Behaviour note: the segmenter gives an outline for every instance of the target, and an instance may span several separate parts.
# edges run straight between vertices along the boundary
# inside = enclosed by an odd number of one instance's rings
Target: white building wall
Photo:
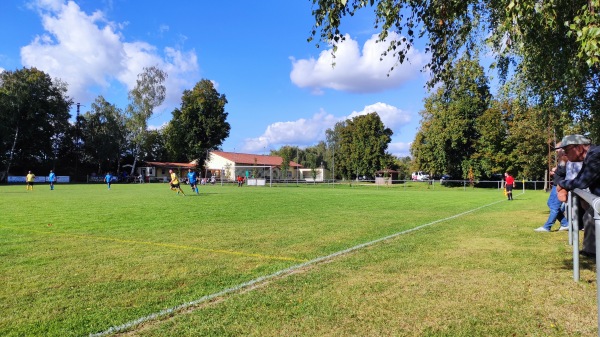
[[[307,181],[313,181],[312,169],[302,168],[304,169],[299,169],[300,179],[303,179]],[[325,180],[323,179],[327,179],[327,174],[328,176],[329,171],[321,168],[317,168],[315,169],[316,173],[316,176],[315,181],[321,182]]]
[[[213,153],[210,153],[209,158],[209,159],[206,164],[207,168],[210,170],[225,170],[226,172],[226,166],[230,164],[230,168],[229,170],[230,176],[228,177],[224,176],[223,178],[228,179],[233,179],[232,175],[234,174],[235,170],[235,163],[227,159]]]

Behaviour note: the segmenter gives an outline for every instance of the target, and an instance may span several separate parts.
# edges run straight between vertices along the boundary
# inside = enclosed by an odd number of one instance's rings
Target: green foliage
[[[421,126],[411,147],[411,151],[417,168],[432,175],[449,174],[454,177],[466,178],[468,173],[472,166],[471,160],[477,149],[476,145],[481,136],[477,126],[477,122],[487,109],[490,99],[489,86],[481,68],[475,60],[466,57],[458,62],[452,81],[439,89],[425,100],[425,108],[421,113],[422,118]]]
[[[364,175],[372,176],[374,172],[383,168],[391,161],[391,157],[386,157],[386,151],[393,133],[389,128],[385,128],[377,113],[370,113],[370,114],[358,116],[350,120],[336,123],[333,129],[327,131],[329,141],[335,148],[335,166],[336,174],[348,179]]]
[[[286,179],[288,178],[288,172],[290,165],[290,161],[293,157],[293,151],[292,147],[283,147],[280,151],[280,155],[282,159],[281,168],[280,166],[281,172],[281,177],[279,178]]]
[[[409,156],[398,158],[394,158],[394,164],[389,167],[398,171],[398,179],[402,180],[406,180],[411,178],[411,167],[410,167],[412,159]]]
[[[506,148],[509,149],[507,156],[506,169],[518,178],[533,179],[543,179],[544,175],[544,170],[548,168],[548,162],[547,158],[548,154],[552,149],[553,143],[549,137],[546,123],[547,119],[540,109],[518,106],[513,106],[512,114],[508,123],[509,131],[505,143]]]
[[[476,177],[482,177],[489,178],[493,174],[502,173],[506,168],[506,164],[509,158],[505,145],[505,141],[509,132],[507,122],[510,115],[511,103],[504,101],[491,100],[490,107],[476,120],[474,126],[479,135],[474,144],[474,152],[471,158],[471,163]]]
[[[192,90],[185,90],[182,97],[181,107],[172,112],[173,117],[165,129],[166,145],[172,159],[176,161],[198,161],[198,165],[202,166],[207,155],[207,151],[219,147],[228,136],[230,131],[230,124],[226,121],[228,114],[224,109],[227,102],[225,95],[218,93],[211,81],[204,79],[196,84]]]
[[[69,134],[69,109],[72,104],[72,100],[66,96],[67,86],[59,80],[54,80],[47,74],[35,68],[24,68],[19,70],[11,71],[6,70],[0,73],[0,160],[2,167],[0,174],[0,181],[4,180],[5,175],[9,173],[12,165],[21,170],[35,169],[43,166],[48,167],[50,162],[58,156],[58,150],[71,140],[66,138]]]
[[[431,60],[424,68],[432,73],[430,88],[439,83],[448,84],[454,81],[455,68],[465,52],[474,54],[481,50],[494,55],[496,59],[492,67],[498,70],[501,80],[515,78],[524,83],[528,91],[528,103],[537,103],[544,109],[566,111],[573,117],[591,125],[587,130],[595,141],[600,141],[600,106],[598,102],[600,97],[600,25],[599,0],[573,2],[565,0],[541,1],[537,2],[506,0],[484,2],[472,0],[460,1],[350,0],[346,1],[330,0],[312,0],[315,22],[309,41],[316,37],[321,42],[335,44],[344,39],[340,29],[343,19],[367,8],[372,8],[375,18],[375,29],[379,31],[379,42],[388,42],[388,49],[384,54],[392,53],[400,63],[405,62],[415,39],[423,37],[429,39],[425,50],[431,54]],[[386,41],[392,31],[401,37],[396,41]]]
[[[147,125],[148,119],[152,116],[154,109],[160,105],[164,101],[166,93],[166,86],[163,84],[167,77],[167,73],[155,66],[144,68],[142,73],[138,74],[135,87],[129,93],[129,97],[130,103],[127,109],[129,116],[127,123],[129,131],[129,142],[133,145],[134,163],[131,170],[131,174],[135,172],[136,161],[142,157],[144,152],[144,146],[147,142]]]
[[[576,41],[579,45],[579,51],[578,56],[583,59],[591,67],[600,65],[600,14],[598,10],[600,6],[600,1],[596,0],[588,0],[578,13],[579,15],[575,16],[572,23],[566,22],[565,23],[569,28],[571,33],[575,33],[576,37]]]
[[[98,96],[91,106],[91,110],[82,116],[80,127],[84,158],[94,162],[97,167],[97,173],[101,174],[116,165],[110,163],[118,163],[125,151],[126,132],[125,117],[121,110],[114,105],[108,102],[102,96]]]

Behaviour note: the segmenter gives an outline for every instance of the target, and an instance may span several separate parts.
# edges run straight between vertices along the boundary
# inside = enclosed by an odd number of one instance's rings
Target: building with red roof
[[[239,175],[248,178],[297,179],[298,175],[298,170],[303,166],[293,161],[289,162],[287,173],[282,172],[282,166],[283,158],[279,156],[264,155],[217,151],[210,151],[208,160],[205,165],[205,169],[212,175],[216,175],[218,178],[222,177],[227,180],[234,180]]]

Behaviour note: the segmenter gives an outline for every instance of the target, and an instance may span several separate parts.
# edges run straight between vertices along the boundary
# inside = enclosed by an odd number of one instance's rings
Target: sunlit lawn
[[[164,184],[114,185],[110,191],[99,185],[60,185],[53,191],[40,184],[30,193],[22,186],[0,186],[0,321],[0,336],[79,336],[102,332],[182,304],[182,309],[129,328],[131,334],[155,336],[192,335],[244,335],[267,336],[296,335],[362,335],[501,336],[592,335],[596,333],[594,265],[584,260],[581,283],[573,282],[566,233],[536,233],[532,231],[546,219],[545,193],[531,190],[508,203],[499,190],[448,188],[416,184],[387,187],[346,185],[265,187],[204,186],[199,197],[184,186],[187,196],[178,196]],[[429,226],[315,264],[309,261],[423,225]],[[227,293],[208,301],[194,301],[259,279],[251,286]],[[440,222],[435,222],[476,208],[474,212]],[[290,270],[262,282],[259,278]]]

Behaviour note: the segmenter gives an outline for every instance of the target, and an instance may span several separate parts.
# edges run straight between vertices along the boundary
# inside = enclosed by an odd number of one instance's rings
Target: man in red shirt
[[[514,177],[512,177],[507,171],[505,174],[505,180],[506,184],[505,185],[505,189],[507,194],[508,200],[513,200],[512,193],[512,192],[514,185]]]

